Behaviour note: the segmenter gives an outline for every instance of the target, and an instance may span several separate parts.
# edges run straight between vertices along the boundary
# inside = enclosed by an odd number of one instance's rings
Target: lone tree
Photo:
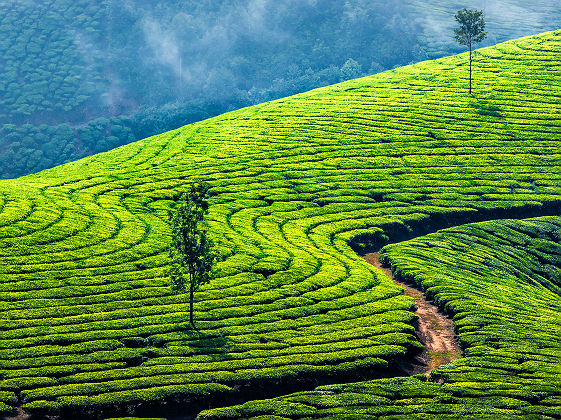
[[[460,24],[460,28],[454,29],[455,38],[458,43],[469,47],[470,54],[469,93],[470,95],[472,92],[472,44],[482,42],[487,36],[487,32],[484,31],[485,27],[485,23],[483,15],[483,11],[471,10],[465,8],[458,11],[455,16],[456,21]]]
[[[208,211],[208,195],[209,185],[205,183],[194,183],[189,191],[181,196],[174,210],[170,211],[169,217],[172,227],[172,237],[169,249],[169,254],[172,260],[172,266],[170,272],[170,277],[173,289],[180,294],[189,291],[190,313],[190,324],[194,328],[193,308],[194,304],[194,294],[201,286],[211,280],[211,272],[215,257],[211,249],[212,244],[206,233],[204,219]]]

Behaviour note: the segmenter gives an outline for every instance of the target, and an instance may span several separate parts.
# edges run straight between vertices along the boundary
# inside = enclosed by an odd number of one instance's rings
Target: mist
[[[397,31],[413,38],[421,29],[414,23],[408,24],[405,15],[407,9],[403,1],[375,4],[360,0],[348,2],[307,0],[287,1],[254,0],[247,2],[215,2],[211,7],[193,2],[184,2],[181,10],[138,0],[120,5],[113,5],[113,16],[128,14],[127,21],[134,21],[133,36],[141,41],[136,45],[139,54],[135,56],[136,64],[143,76],[147,75],[159,85],[158,96],[148,94],[148,102],[154,104],[205,94],[219,101],[235,92],[239,95],[247,95],[251,92],[251,102],[269,99],[269,91],[275,83],[294,82],[311,72],[319,77],[319,84],[340,82],[341,76],[332,74],[351,58],[361,66],[360,75],[371,73],[372,67],[375,71],[414,61],[416,56],[399,48],[387,48],[383,39],[389,39],[388,46],[395,44]],[[404,23],[398,28],[391,25],[395,16],[399,16]],[[360,32],[361,42],[351,40],[356,37],[351,28],[355,28]],[[121,72],[121,78],[127,79],[127,72]],[[317,87],[306,82],[306,88]],[[301,90],[296,88],[288,94]],[[132,95],[140,93],[130,90]]]
[[[488,37],[480,46],[489,46],[512,39],[518,38],[560,28],[561,6],[555,2],[543,1],[530,2],[522,0],[477,0],[472,2],[450,1],[448,8],[434,7],[440,2],[434,1],[423,2],[423,6],[415,6],[417,18],[423,29],[423,36],[442,56],[462,49],[455,43],[452,33],[456,23],[453,17],[456,11],[465,7],[484,11],[484,15]]]
[[[409,64],[464,51],[453,39],[454,13],[464,7],[484,9],[489,35],[482,46],[558,28],[561,21],[561,8],[548,1],[528,2],[524,0],[477,0],[468,4],[454,0],[413,1],[331,0],[179,0],[156,2],[150,0],[56,1],[25,0],[0,2],[0,30],[4,35],[0,47],[0,177],[16,177],[83,157],[228,111]]]
[[[454,12],[466,6],[463,2],[449,1],[444,8],[441,1],[414,2],[410,0],[401,0],[393,2],[354,0],[344,2],[329,0],[267,0],[203,2],[181,1],[166,5],[142,0],[130,0],[123,3],[112,2],[113,15],[133,24],[124,28],[129,35],[124,44],[135,48],[136,79],[126,72],[134,65],[121,68],[116,78],[128,82],[119,82],[118,86],[126,86],[125,94],[135,98],[134,104],[156,105],[198,97],[217,102],[242,99],[249,103],[256,103],[346,79],[341,69],[349,59],[359,66],[349,74],[355,77],[374,73],[429,58],[435,58],[463,50],[453,40]],[[485,10],[489,36],[483,46],[555,28],[553,16],[559,9],[549,5],[535,5],[529,10],[527,2],[519,0],[479,0],[469,6]],[[154,89],[146,89],[142,80],[149,80]]]

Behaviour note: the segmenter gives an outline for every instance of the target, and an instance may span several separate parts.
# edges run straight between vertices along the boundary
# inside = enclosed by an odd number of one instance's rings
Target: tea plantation
[[[337,0],[272,2],[174,0],[159,2],[147,0],[5,0],[0,2],[0,179],[15,178],[66,163],[232,110],[431,58],[451,55],[464,50],[452,39],[453,13],[466,5],[453,0],[405,0],[398,2],[371,2],[363,0]],[[527,0],[491,0],[472,7],[484,7],[489,37],[483,46],[557,28],[561,18],[558,2],[550,0],[533,0],[529,9]]]
[[[460,226],[384,248],[384,258],[397,276],[415,283],[452,315],[465,356],[433,372],[428,382],[422,375],[408,378],[396,378],[341,385],[322,386],[311,392],[299,393],[267,401],[255,401],[239,406],[202,413],[200,419],[248,418],[266,414],[280,416],[275,418],[323,418],[338,417],[356,419],[407,417],[428,418],[558,418],[561,414],[561,217],[546,217],[521,221],[501,220]]]
[[[380,272],[360,259],[352,249],[364,249],[469,222],[502,218],[558,215],[561,202],[561,30],[480,49],[475,66],[475,96],[467,96],[467,54],[414,65],[236,111],[30,176],[0,182],[0,410],[5,415],[18,406],[31,413],[60,415],[66,418],[145,414],[161,417],[180,404],[195,413],[201,406],[247,396],[267,397],[267,390],[298,391],[318,384],[360,380],[392,375],[422,347],[414,334],[414,302]],[[466,397],[456,414],[476,400],[488,413],[554,413],[559,404],[558,385],[545,386],[559,369],[558,321],[551,306],[558,303],[558,250],[553,242],[559,219],[516,225],[497,221],[482,235],[481,247],[508,231],[505,242],[535,250],[537,256],[518,261],[511,271],[525,273],[518,283],[509,277],[510,288],[541,311],[534,314],[521,300],[510,313],[509,300],[488,300],[496,294],[470,295],[461,294],[462,271],[439,268],[443,286],[432,291],[456,316],[467,357],[438,372],[443,385],[414,378],[329,387],[342,398],[308,395],[321,407],[345,407],[345,398],[362,398],[365,405],[387,406],[390,395],[406,414],[410,403],[422,413],[447,413],[457,399]],[[173,294],[166,279],[168,233],[167,210],[194,179],[211,183],[210,228],[220,254],[216,278],[196,295],[195,316],[199,331],[188,329],[188,305],[184,296]],[[388,258],[408,276],[417,276],[411,266],[433,254],[410,254],[411,244],[387,247]],[[532,346],[524,342],[533,327],[542,337]],[[468,279],[482,283],[490,279],[470,272]],[[486,267],[492,270],[500,255],[491,255]],[[277,414],[285,417],[310,416],[304,412]],[[452,249],[433,251],[451,258]],[[444,288],[448,273],[455,287]]]

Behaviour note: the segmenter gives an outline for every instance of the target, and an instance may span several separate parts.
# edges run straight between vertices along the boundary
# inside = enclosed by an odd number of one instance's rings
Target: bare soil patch
[[[431,371],[462,356],[462,353],[457,340],[452,319],[439,310],[437,306],[431,301],[427,300],[425,294],[419,290],[395,279],[390,269],[382,266],[379,260],[380,252],[373,252],[362,256],[366,261],[382,271],[396,284],[405,290],[404,294],[414,298],[417,307],[418,323],[416,327],[416,335],[424,346],[424,350],[416,359],[408,373],[412,375],[417,374],[424,374],[429,377]]]
[[[16,414],[15,416],[7,417],[3,420],[27,420],[31,418],[31,415],[28,414],[24,412],[22,408],[18,407],[17,410]]]

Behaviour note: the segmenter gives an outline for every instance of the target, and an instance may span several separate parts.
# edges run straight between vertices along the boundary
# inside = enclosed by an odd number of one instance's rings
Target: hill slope
[[[376,419],[380,416],[429,416],[437,418],[558,418],[561,414],[561,385],[559,373],[561,368],[561,314],[561,217],[544,217],[535,219],[491,221],[452,228],[384,248],[384,257],[398,276],[415,283],[452,315],[466,357],[443,366],[431,374],[429,382],[421,375],[409,378],[396,378],[341,385],[323,386],[311,392],[304,392],[266,401],[252,401],[240,406],[201,412],[200,419],[228,419],[251,418],[267,414],[287,418],[315,418]]]
[[[126,144],[231,110],[419,61],[453,54],[464,50],[453,40],[454,12],[466,5],[456,0],[403,0],[396,2],[372,2],[364,0],[282,1],[217,0],[210,2],[179,0],[164,3],[147,0],[21,0],[0,2],[0,178],[15,178]],[[529,8],[526,0],[486,0],[476,7],[484,8],[489,36],[483,46],[556,28],[561,17],[561,9],[552,0],[534,0]]]
[[[69,414],[91,408],[96,414],[142,403],[231,393],[233,388],[243,383],[252,389],[275,381],[294,387],[295,379],[326,381],[391,374],[394,366],[420,348],[413,332],[413,302],[380,273],[358,258],[348,245],[349,240],[358,247],[397,239],[472,220],[559,213],[561,198],[561,120],[561,31],[556,31],[479,50],[475,70],[475,96],[467,96],[466,55],[425,62],[230,113],[34,175],[0,183],[0,329],[0,409],[21,406],[30,411]],[[188,182],[198,179],[212,183],[211,227],[222,255],[218,277],[198,294],[195,310],[200,332],[185,331],[187,306],[183,297],[174,295],[166,284],[167,211]]]

